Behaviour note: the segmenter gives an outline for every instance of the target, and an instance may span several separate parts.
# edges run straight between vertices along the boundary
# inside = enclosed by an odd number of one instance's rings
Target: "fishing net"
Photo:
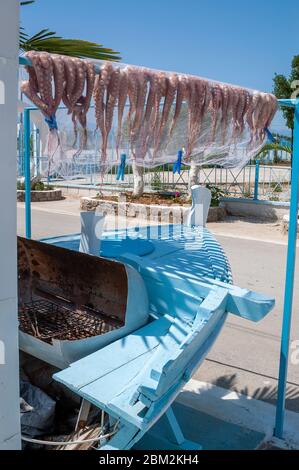
[[[70,108],[60,107],[55,112],[54,127],[52,116],[48,119],[38,111],[31,112],[33,122],[38,125],[44,164],[41,171],[45,175],[54,175],[66,178],[79,174],[84,166],[90,165],[102,174],[113,166],[120,163],[121,156],[125,154],[127,164],[135,163],[142,167],[153,167],[168,163],[176,163],[180,158],[180,163],[188,165],[217,165],[225,167],[242,167],[259,152],[264,143],[266,131],[275,115],[277,107],[276,99],[273,95],[188,75],[155,70],[123,64],[94,61],[96,76],[93,88],[93,97],[85,114],[86,124],[81,125],[80,120],[70,112]],[[76,108],[81,110],[80,99]],[[87,80],[84,86],[85,93],[88,86]]]

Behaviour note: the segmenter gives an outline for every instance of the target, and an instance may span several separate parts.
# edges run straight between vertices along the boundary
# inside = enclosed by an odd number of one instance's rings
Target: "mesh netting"
[[[102,173],[114,165],[119,164],[121,154],[126,154],[126,163],[146,167],[153,167],[163,164],[176,162],[180,150],[183,163],[188,165],[192,162],[198,165],[220,165],[226,167],[242,167],[261,149],[265,138],[265,128],[269,126],[273,118],[277,107],[276,100],[272,95],[196,77],[168,72],[157,71],[123,64],[95,62],[96,76],[93,97],[86,115],[86,128],[70,116],[69,109],[57,109],[55,116],[58,129],[49,129],[49,125],[44,122],[45,116],[38,111],[31,112],[32,119],[40,130],[43,156],[47,157],[43,170],[44,174],[69,177],[71,168],[79,158],[81,163],[96,164]]]

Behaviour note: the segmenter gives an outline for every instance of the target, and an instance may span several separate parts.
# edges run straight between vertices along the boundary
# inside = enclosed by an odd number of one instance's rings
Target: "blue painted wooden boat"
[[[171,439],[161,436],[163,449],[184,448],[200,448],[199,444],[186,441],[181,432],[170,405],[206,356],[222,328],[229,312],[247,320],[259,321],[273,308],[274,300],[262,295],[233,285],[230,267],[222,248],[211,233],[204,227],[188,227],[180,225],[153,227],[107,232],[103,235],[100,255],[131,267],[143,281],[148,299],[148,319],[145,325],[86,356],[81,358],[53,377],[83,398],[83,403],[91,403],[105,411],[117,424],[117,432],[103,448],[108,449],[128,449],[133,447],[154,425],[163,416],[173,433]],[[79,250],[79,235],[43,240],[53,246]],[[139,286],[133,286],[136,310],[140,299]]]

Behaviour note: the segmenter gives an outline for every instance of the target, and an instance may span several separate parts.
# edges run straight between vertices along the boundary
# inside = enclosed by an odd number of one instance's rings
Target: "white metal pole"
[[[16,191],[17,117],[18,57],[19,0],[1,0],[0,7],[0,202],[0,331],[0,450],[20,449],[19,378],[17,303],[17,272],[16,239]]]

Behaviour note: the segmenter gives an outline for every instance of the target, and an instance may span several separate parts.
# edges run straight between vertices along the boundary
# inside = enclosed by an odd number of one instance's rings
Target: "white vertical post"
[[[17,118],[18,52],[19,6],[19,0],[1,0],[0,7],[0,126],[0,229],[0,450],[20,449],[19,380],[17,303],[17,267],[16,244],[16,192]]]
[[[100,253],[101,237],[104,227],[105,216],[101,213],[93,211],[83,211],[80,213],[81,221],[81,231],[79,251],[83,253],[99,256]]]
[[[192,227],[192,226],[205,227],[208,216],[210,206],[211,202],[211,191],[207,188],[199,185],[195,185],[191,187],[192,205],[187,218],[186,225]]]

